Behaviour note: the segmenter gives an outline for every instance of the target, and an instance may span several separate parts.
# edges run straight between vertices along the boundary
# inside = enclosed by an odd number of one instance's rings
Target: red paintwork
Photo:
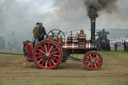
[[[78,36],[78,40],[84,42],[85,42],[86,38],[86,35],[84,34],[79,34]]]
[[[77,42],[64,42],[62,46],[63,49],[68,48],[78,48],[79,47],[79,43]]]
[[[102,62],[101,56],[99,54],[95,53],[91,52],[93,53],[90,53],[85,56],[84,63],[86,67],[92,70],[96,70],[97,69],[101,66]],[[94,60],[94,63],[91,62]]]
[[[28,55],[26,56],[28,61],[31,62],[33,62],[32,54],[33,50],[33,42],[23,42],[23,44],[28,48],[25,50]]]
[[[85,44],[86,39],[86,35],[84,34],[79,34],[78,37],[79,47],[85,47],[86,45],[85,46],[86,42]]]
[[[41,68],[44,68],[49,69],[54,68],[60,63],[61,59],[62,56],[60,47],[55,43],[51,41],[45,41],[43,42],[42,42],[36,46],[35,50],[34,51],[34,60],[37,65]]]

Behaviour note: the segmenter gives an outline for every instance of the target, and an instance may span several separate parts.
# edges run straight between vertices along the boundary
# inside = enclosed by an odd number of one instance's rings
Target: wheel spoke
[[[42,63],[44,64],[46,60],[46,59],[45,57]]]
[[[98,56],[97,57],[96,55],[95,60],[97,60]]]
[[[55,35],[51,30],[52,36],[54,36]]]
[[[99,65],[101,63],[99,62],[94,62]]]
[[[38,56],[40,57],[36,57],[39,58],[44,58],[44,56]]]
[[[48,58],[45,63],[45,67],[48,67]]]
[[[51,59],[49,58],[48,57],[48,62],[51,67],[52,63],[51,65]]]
[[[44,48],[40,45],[39,48],[40,46],[42,50],[46,52]]]
[[[42,53],[45,54],[45,52],[41,50],[38,50]]]
[[[49,51],[50,53],[53,48],[53,45],[52,45]]]
[[[47,51],[49,51],[50,42],[49,44],[48,42],[48,47]]]
[[[92,64],[90,63],[86,64],[89,66]]]
[[[93,69],[93,65],[94,66],[92,62],[91,64],[91,69]]]
[[[51,55],[54,56],[59,57],[59,55]]]
[[[51,53],[51,55],[54,54],[58,53],[58,51],[54,51],[56,52]]]
[[[89,55],[90,59],[92,59],[92,55],[91,54]]]
[[[42,53],[34,53],[37,55],[42,55]]]
[[[54,60],[58,60],[54,57],[50,57]]]
[[[90,63],[92,61],[87,61],[85,62]]]
[[[95,61],[101,62],[101,60],[97,60]]]
[[[44,45],[46,53],[47,52],[48,52],[46,45]]]
[[[51,52],[53,52],[57,49],[55,47]]]
[[[44,58],[40,59],[38,62],[39,64],[42,60],[43,61]]]
[[[55,63],[53,59],[51,59],[52,62],[55,66]]]
[[[92,54],[94,59],[95,55],[98,56],[94,53]]]
[[[58,36],[61,32],[60,30],[57,35]]]
[[[97,67],[96,63],[95,62],[94,65],[96,69]]]

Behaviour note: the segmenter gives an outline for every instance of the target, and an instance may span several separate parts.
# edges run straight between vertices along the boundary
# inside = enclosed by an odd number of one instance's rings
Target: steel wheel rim
[[[42,68],[50,69],[55,67],[60,63],[62,54],[61,51],[60,47],[55,43],[51,41],[46,41],[42,42],[36,46],[36,47],[34,51],[34,59],[37,65]]]
[[[96,53],[90,53],[86,55],[84,61],[85,66],[89,69],[91,70],[95,70],[99,68],[100,68],[100,67],[102,64],[102,59],[100,55]]]

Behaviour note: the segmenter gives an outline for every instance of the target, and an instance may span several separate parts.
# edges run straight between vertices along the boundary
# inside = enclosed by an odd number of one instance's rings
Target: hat
[[[40,24],[41,23],[37,22],[36,25]]]

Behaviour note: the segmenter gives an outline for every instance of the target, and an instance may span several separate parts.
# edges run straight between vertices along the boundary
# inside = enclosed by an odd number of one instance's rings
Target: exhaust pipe
[[[94,43],[95,43],[95,25],[96,19],[91,19],[91,42]]]

